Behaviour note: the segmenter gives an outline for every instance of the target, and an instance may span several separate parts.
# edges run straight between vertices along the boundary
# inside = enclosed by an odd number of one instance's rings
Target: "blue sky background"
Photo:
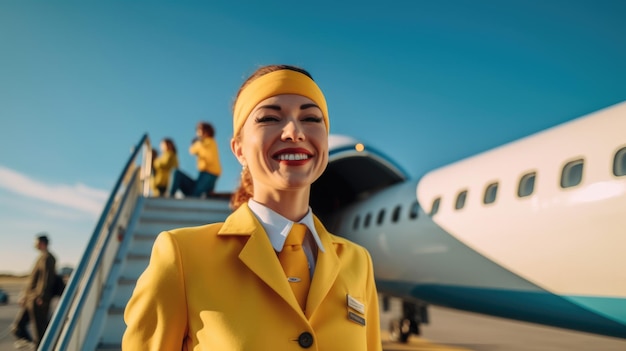
[[[76,265],[92,232],[103,205],[133,146],[145,132],[157,143],[163,137],[173,137],[180,151],[181,168],[195,175],[195,159],[186,153],[197,121],[205,120],[215,124],[224,172],[217,185],[217,191],[230,192],[236,183],[240,168],[228,149],[232,130],[230,107],[235,93],[245,77],[261,64],[291,63],[309,70],[326,94],[331,116],[331,133],[350,135],[380,149],[417,178],[427,171],[608,106],[626,100],[626,2],[618,0],[528,0],[358,1],[323,0],[312,2],[284,1],[78,1],[34,2],[0,1],[0,240],[0,272],[28,273],[38,253],[32,247],[35,233],[48,231],[59,265]]]

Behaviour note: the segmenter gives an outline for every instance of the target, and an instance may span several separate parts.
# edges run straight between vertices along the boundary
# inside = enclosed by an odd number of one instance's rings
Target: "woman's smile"
[[[297,166],[305,164],[309,160],[314,156],[308,150],[301,148],[287,148],[278,151],[272,155],[272,159],[280,162],[290,166]]]

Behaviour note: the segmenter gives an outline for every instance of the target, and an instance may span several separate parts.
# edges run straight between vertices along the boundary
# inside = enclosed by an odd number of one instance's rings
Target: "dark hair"
[[[253,183],[251,175],[247,167],[244,167],[241,173],[240,183],[231,197],[230,206],[232,209],[236,209],[242,204],[248,201],[253,196]],[[233,108],[242,90],[254,80],[266,74],[281,70],[290,70],[302,73],[313,80],[313,78],[309,72],[299,67],[290,65],[267,65],[258,68],[245,80],[239,89],[233,102]],[[241,133],[240,134],[235,137],[240,137]]]
[[[49,243],[49,240],[47,235],[43,234],[39,234],[37,237],[38,242],[43,243],[46,245],[50,244]]]
[[[210,123],[206,122],[199,122],[197,125],[197,129],[200,129],[203,133],[203,134],[213,138],[215,134],[215,131],[213,127]]]
[[[172,139],[168,138],[164,138],[162,141],[166,144],[166,147],[174,153],[175,153],[176,155],[177,151],[176,147]]]

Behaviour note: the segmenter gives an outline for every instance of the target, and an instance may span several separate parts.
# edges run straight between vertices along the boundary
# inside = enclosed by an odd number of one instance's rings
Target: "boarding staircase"
[[[120,349],[120,344],[125,327],[123,316],[124,309],[132,293],[138,278],[148,264],[153,243],[158,233],[165,230],[182,227],[202,225],[207,223],[223,221],[230,212],[227,201],[219,200],[190,199],[186,200],[151,198],[141,198],[137,209],[138,213],[135,219],[130,219],[128,244],[121,246],[115,259],[107,280],[107,287],[98,306],[82,349],[87,350],[111,351]]]
[[[227,196],[221,196],[199,199],[156,198],[150,196],[149,180],[151,172],[151,148],[148,136],[144,135],[134,149],[107,202],[81,260],[72,274],[38,350],[53,350],[72,351],[76,350],[103,351],[121,350],[121,340],[125,327],[123,313],[138,278],[148,264],[153,243],[158,233],[165,230],[222,221],[231,213]]]

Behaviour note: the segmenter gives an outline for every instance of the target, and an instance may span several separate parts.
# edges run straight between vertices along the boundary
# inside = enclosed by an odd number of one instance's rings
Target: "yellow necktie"
[[[305,310],[308,293],[310,285],[310,272],[307,258],[302,248],[302,243],[308,228],[303,224],[295,223],[287,237],[282,251],[278,254],[278,258],[282,266],[293,292],[303,311]]]

